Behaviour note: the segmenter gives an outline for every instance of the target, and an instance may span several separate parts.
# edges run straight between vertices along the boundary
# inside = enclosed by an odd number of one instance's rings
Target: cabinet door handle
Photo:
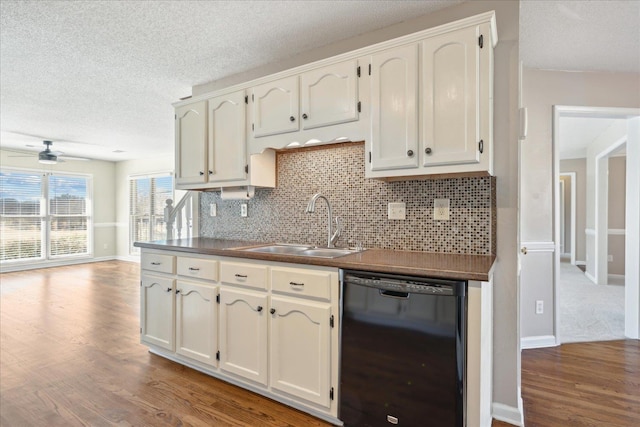
[[[295,117],[294,116],[290,116],[289,120],[292,122],[296,121],[295,120]]]
[[[235,274],[236,279],[237,278],[241,278],[246,279],[247,277],[247,275]]]
[[[182,291],[180,289],[176,289],[176,294],[178,294]]]
[[[262,306],[258,306],[256,310],[258,311],[256,312],[260,312],[264,309],[263,308]]]
[[[408,150],[407,152],[407,156],[412,157],[414,154],[413,150]]]
[[[289,282],[291,283],[288,283],[292,286],[296,286],[303,287],[304,285],[304,283]]]
[[[189,270],[192,271],[198,271],[201,269],[193,267],[189,267]]]
[[[213,171],[211,170],[208,171],[209,175],[213,175]]]
[[[425,152],[428,156],[429,155],[432,153],[432,149],[430,147],[426,147],[428,148],[425,148]]]
[[[204,175],[204,172],[203,171],[199,171],[199,175],[202,176]]]
[[[167,288],[166,292],[171,292],[172,290],[172,288]]]
[[[270,311],[271,314],[275,314],[276,311],[275,308],[271,308]]]
[[[151,265],[157,266],[162,264],[159,262],[151,262]]]
[[[308,119],[308,116],[305,112],[302,116],[303,119]]]

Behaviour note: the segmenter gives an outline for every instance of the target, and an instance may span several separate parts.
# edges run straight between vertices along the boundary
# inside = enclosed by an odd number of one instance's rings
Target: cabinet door
[[[214,98],[208,100],[208,127],[209,135],[208,158],[208,182],[221,182],[239,180],[244,180],[247,176],[245,168],[247,164],[246,147],[246,113],[245,94],[244,90],[227,95]]]
[[[325,407],[330,407],[330,363],[331,357],[330,324],[331,308],[330,304],[276,297],[272,297],[270,356],[270,385],[272,389],[278,390]]]
[[[299,100],[298,77],[294,76],[257,86],[252,89],[253,119],[253,137],[259,137],[297,131],[299,130],[298,118],[299,114]]]
[[[140,312],[141,318],[141,341],[153,345],[172,351],[174,350],[174,315],[175,311],[174,288],[174,280],[170,278],[146,274],[142,274],[141,281],[141,308]]]
[[[302,129],[309,129],[358,120],[357,101],[357,60],[352,60],[307,72],[301,75],[301,122]]]
[[[378,53],[372,56],[372,72],[371,76],[372,92],[372,135],[370,159],[371,170],[382,170],[412,168],[418,168],[418,116],[417,112],[418,102],[417,98],[418,84],[418,44],[412,44]]]
[[[217,287],[182,281],[178,281],[176,285],[176,353],[210,365],[216,366],[217,338],[217,316],[218,312],[216,303]]]
[[[184,184],[205,183],[207,178],[207,161],[206,148],[207,144],[206,119],[206,101],[201,101],[196,103],[176,108],[175,115],[176,170],[176,184]]]
[[[425,166],[478,163],[480,159],[479,143],[480,139],[479,118],[479,87],[480,49],[478,43],[479,27],[470,27],[431,38],[422,42],[423,60],[423,108],[422,112],[423,126],[422,137],[424,150],[423,157]]]
[[[267,300],[266,295],[253,292],[230,289],[223,286],[220,290],[220,367],[224,370],[266,386],[267,380]]]

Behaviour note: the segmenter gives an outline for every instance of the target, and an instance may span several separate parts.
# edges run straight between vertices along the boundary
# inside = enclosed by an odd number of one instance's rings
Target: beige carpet
[[[596,285],[591,282],[578,267],[574,266],[567,262],[561,262],[561,267],[559,289],[559,337],[561,343],[613,340],[624,338],[624,287],[615,285]]]

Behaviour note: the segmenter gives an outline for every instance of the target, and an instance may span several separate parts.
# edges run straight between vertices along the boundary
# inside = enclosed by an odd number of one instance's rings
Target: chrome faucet
[[[314,213],[316,200],[320,198],[325,200],[327,204],[328,220],[327,247],[330,248],[335,248],[335,243],[340,236],[342,229],[342,225],[339,217],[335,217],[336,228],[332,235],[332,225],[333,221],[332,214],[332,208],[330,203],[328,199],[320,193],[315,193],[317,194],[313,195],[308,204],[306,210],[307,213]]]

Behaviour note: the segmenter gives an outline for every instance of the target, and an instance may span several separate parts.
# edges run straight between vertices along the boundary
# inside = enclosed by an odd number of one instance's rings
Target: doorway
[[[636,168],[626,166],[640,163],[638,133],[639,113],[637,109],[576,107],[555,106],[553,131],[554,151],[554,238],[556,242],[555,270],[555,333],[557,343],[617,339],[626,337],[638,338],[638,313],[640,306],[637,262],[620,262],[622,258],[632,257],[638,249],[638,186],[633,184],[637,178]],[[609,269],[613,264],[619,269],[610,281]],[[576,135],[572,142],[571,130],[576,129]],[[620,169],[626,169],[621,176]]]

